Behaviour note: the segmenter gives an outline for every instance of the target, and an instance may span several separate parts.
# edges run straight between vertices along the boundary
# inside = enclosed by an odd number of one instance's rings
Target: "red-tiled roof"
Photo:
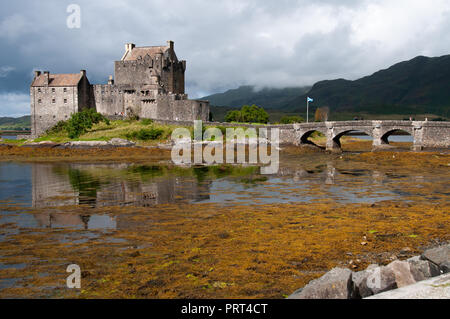
[[[49,74],[49,82],[48,86],[52,87],[77,86],[80,81],[82,77],[82,74],[78,73],[79,74]],[[46,86],[45,79],[46,75],[42,74],[36,78],[33,82],[32,85],[33,87]]]

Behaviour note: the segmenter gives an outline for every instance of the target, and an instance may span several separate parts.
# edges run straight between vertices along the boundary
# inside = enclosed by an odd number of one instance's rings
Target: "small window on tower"
[[[42,102],[42,100],[40,99],[38,99],[38,103],[41,104]]]
[[[67,104],[67,99],[64,99],[64,103]]]
[[[67,88],[65,88],[63,90],[65,94],[67,92]]]
[[[55,93],[56,89],[55,91],[55,88],[52,88],[52,93]]]
[[[38,88],[38,93],[41,93],[41,88]]]
[[[52,99],[52,103],[56,103],[56,99]]]

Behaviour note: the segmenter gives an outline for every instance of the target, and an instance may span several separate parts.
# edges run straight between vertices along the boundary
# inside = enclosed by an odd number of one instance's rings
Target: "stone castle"
[[[124,117],[132,115],[150,119],[170,121],[180,121],[209,120],[209,101],[189,100],[185,92],[185,82],[186,60],[179,61],[174,50],[174,42],[168,41],[166,46],[137,47],[133,44],[126,44],[125,52],[121,60],[115,62],[115,77],[110,76],[107,84],[91,85],[84,70],[77,74],[51,74],[47,71],[35,71],[35,76],[30,88],[32,136],[36,137],[44,133],[60,121],[69,119],[72,114],[91,107],[106,116],[120,116]]]

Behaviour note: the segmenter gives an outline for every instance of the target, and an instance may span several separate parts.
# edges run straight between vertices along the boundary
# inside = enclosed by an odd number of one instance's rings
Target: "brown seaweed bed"
[[[319,166],[330,166],[341,173],[330,182],[353,189],[364,187],[365,179],[356,173],[364,171],[370,172],[371,187],[363,195],[371,198],[374,189],[383,188],[388,179],[400,190],[401,196],[369,202],[341,202],[328,196],[325,177],[323,182],[312,183],[306,191],[319,197],[305,202],[264,203],[250,192],[244,201],[221,203],[188,201],[182,199],[150,206],[128,205],[77,205],[69,203],[69,193],[52,200],[66,203],[58,206],[30,207],[9,201],[0,202],[0,211],[11,216],[34,216],[37,220],[66,221],[104,216],[114,221],[117,227],[92,229],[80,227],[35,227],[23,225],[0,218],[0,298],[283,298],[335,266],[349,267],[360,271],[372,263],[386,264],[396,258],[406,258],[419,253],[425,247],[450,240],[449,187],[450,155],[436,152],[411,153],[406,152],[346,153],[341,155],[321,154],[309,149],[285,148],[282,158],[282,171],[298,171],[299,157],[304,163],[301,171],[311,172]],[[31,150],[0,147],[0,160],[8,161],[56,161],[59,156],[76,161],[86,160],[151,162],[168,160],[166,155],[154,150],[118,151],[123,153],[90,150],[80,152],[43,149]],[[274,190],[281,198],[294,191],[286,189],[288,178],[275,185],[264,178],[244,175],[236,178]],[[66,284],[66,266],[77,263],[82,269],[82,289],[67,289]],[[230,189],[230,193],[236,198],[247,195]],[[355,149],[361,149],[364,143],[355,143]],[[151,175],[151,179],[167,177]],[[154,155],[149,161],[147,152]]]

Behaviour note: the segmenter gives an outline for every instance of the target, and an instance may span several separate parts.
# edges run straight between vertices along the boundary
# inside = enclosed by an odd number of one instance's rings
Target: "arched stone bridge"
[[[316,131],[323,133],[327,137],[326,149],[330,151],[341,151],[340,138],[345,135],[351,132],[363,132],[373,138],[373,144],[374,148],[379,148],[389,144],[388,140],[389,136],[399,131],[403,131],[409,133],[413,138],[413,150],[419,150],[426,148],[450,148],[450,122],[412,121],[344,121],[340,122],[326,122],[293,124],[293,135],[289,137],[289,133],[285,131],[282,135],[282,139],[293,139],[294,144],[310,144],[309,137]]]
[[[261,125],[229,123],[209,122],[203,123],[203,125],[210,126],[239,127],[246,128],[265,128],[269,130],[268,134],[270,135],[270,129],[277,128],[280,130],[280,144],[292,144],[296,145],[307,144],[313,144],[308,139],[315,131],[323,133],[327,137],[326,149],[330,151],[341,151],[340,138],[345,135],[351,132],[363,132],[373,138],[373,148],[382,148],[389,145],[388,137],[399,131],[405,131],[413,137],[413,150],[421,150],[425,148],[450,148],[450,122],[420,121],[403,121],[389,120],[383,121],[375,120],[373,121],[355,121],[323,122],[305,123],[286,125]],[[192,125],[192,122],[158,121],[165,124],[188,125]]]

